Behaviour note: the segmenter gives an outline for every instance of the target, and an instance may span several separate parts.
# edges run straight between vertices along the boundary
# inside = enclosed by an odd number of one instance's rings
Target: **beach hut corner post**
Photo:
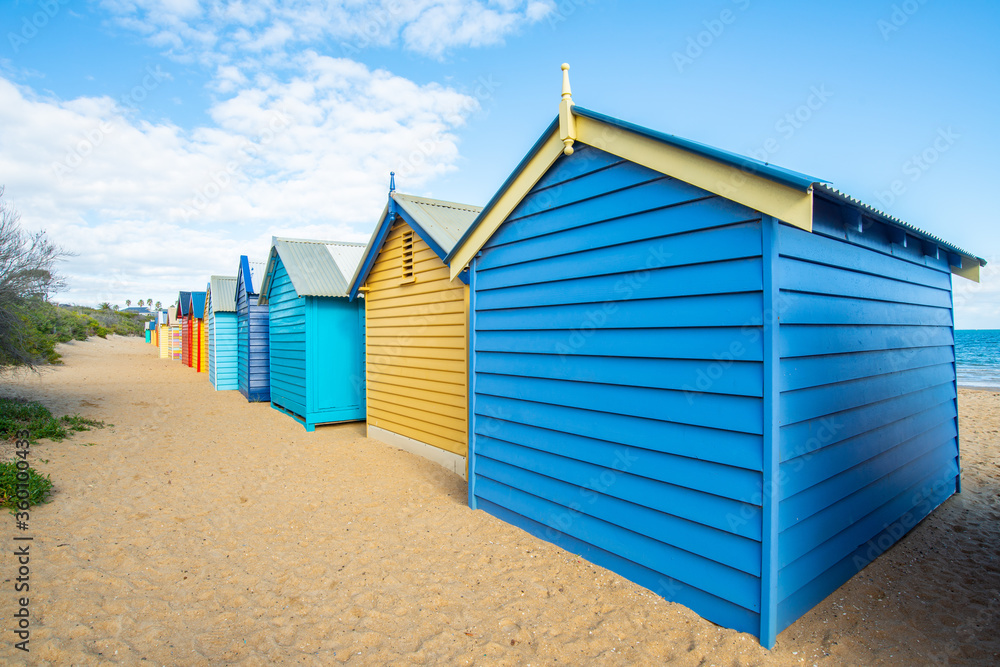
[[[976,279],[985,260],[846,195],[819,179],[627,122],[574,105],[565,64],[559,114],[444,259],[453,280],[466,273],[469,286],[469,504],[602,565],[724,626],[753,634],[771,649],[779,633],[872,561],[960,488],[952,277]]]

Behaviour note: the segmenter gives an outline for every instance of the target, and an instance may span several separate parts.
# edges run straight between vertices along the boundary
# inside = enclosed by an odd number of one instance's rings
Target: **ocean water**
[[[955,330],[955,346],[957,377],[959,386],[1000,389],[1000,330]]]

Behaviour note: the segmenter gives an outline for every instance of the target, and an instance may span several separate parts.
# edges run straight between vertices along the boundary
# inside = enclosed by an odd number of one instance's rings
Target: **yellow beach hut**
[[[161,310],[157,315],[157,345],[159,349],[159,357],[165,359],[170,359],[170,318],[168,310]]]
[[[174,361],[182,361],[182,322],[178,312],[178,306],[171,306],[168,311],[168,346],[169,358]]]
[[[352,281],[350,298],[365,295],[367,423],[368,436],[432,460],[465,478],[466,472],[467,438],[468,288],[461,278],[451,279],[444,259],[479,214],[479,207],[397,193],[391,180],[388,201]]]

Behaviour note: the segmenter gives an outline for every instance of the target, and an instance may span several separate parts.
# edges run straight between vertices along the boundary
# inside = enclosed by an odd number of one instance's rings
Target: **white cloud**
[[[0,182],[7,186],[6,197],[20,210],[25,228],[46,228],[55,241],[78,254],[63,267],[71,289],[58,299],[87,303],[154,297],[166,303],[181,289],[198,289],[213,274],[233,274],[240,254],[265,256],[271,235],[366,241],[385,201],[389,170],[396,170],[400,188],[419,192],[433,177],[453,169],[459,153],[454,131],[477,106],[473,99],[436,84],[423,85],[353,62],[308,52],[294,58],[295,74],[283,79],[259,74],[252,81],[237,71],[220,71],[217,81],[232,81],[238,92],[208,109],[213,124],[188,130],[166,122],[152,123],[132,119],[119,102],[103,96],[58,101],[0,77]]]
[[[226,59],[223,54],[249,50],[254,51],[283,50],[292,44],[305,45],[331,40],[341,49],[341,55],[352,55],[372,46],[385,46],[398,41],[406,48],[424,55],[440,57],[451,49],[469,46],[474,47],[498,44],[522,27],[542,20],[555,11],[553,0],[379,0],[372,2],[336,2],[329,0],[231,0],[214,3],[209,11],[203,11],[196,1],[132,0],[105,0],[102,4],[122,26],[146,36],[156,46],[179,58],[198,57],[203,61],[217,64]]]

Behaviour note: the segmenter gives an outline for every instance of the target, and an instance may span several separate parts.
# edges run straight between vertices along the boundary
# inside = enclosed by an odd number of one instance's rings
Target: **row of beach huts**
[[[468,480],[468,503],[608,568],[724,626],[752,633],[769,648],[780,632],[878,556],[960,487],[952,275],[978,280],[982,259],[841,193],[821,180],[574,106],[565,65],[560,112],[490,201],[482,207],[401,194],[392,183],[368,244],[275,238],[265,259],[248,254],[156,316],[146,334],[161,356],[206,374],[214,389],[239,391],[251,402],[266,402],[312,431],[317,425],[365,419],[370,437],[432,459]]]

